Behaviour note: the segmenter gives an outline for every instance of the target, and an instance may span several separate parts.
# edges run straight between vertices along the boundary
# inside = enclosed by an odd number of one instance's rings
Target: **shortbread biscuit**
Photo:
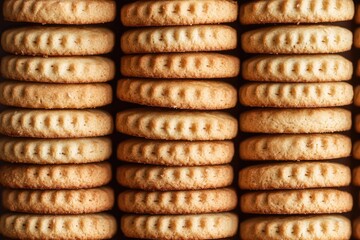
[[[75,164],[96,162],[100,162],[109,159],[112,153],[112,143],[110,138],[100,137],[96,137],[92,138],[57,139],[35,139],[13,138],[0,138],[0,160],[12,163],[43,164]]]
[[[360,186],[360,167],[357,167],[353,168],[352,180],[353,184],[353,185],[358,186]]]
[[[8,188],[31,189],[71,189],[90,188],[102,186],[108,183],[111,179],[111,167],[109,163],[89,163],[91,164],[69,165],[6,165],[0,166],[0,185]]]
[[[227,113],[219,112],[208,112],[174,111],[167,111],[143,109],[136,109],[134,110],[128,110],[118,113],[116,119],[116,127],[119,132],[129,135],[148,138],[150,139],[173,140],[220,140],[233,139],[237,134],[238,123],[236,119]]]
[[[226,187],[231,185],[234,177],[233,168],[229,165],[202,166],[194,167],[168,167],[136,165],[123,165],[117,169],[117,180],[120,185],[130,188],[148,190],[158,190],[162,191],[169,190],[189,190],[204,189]]]
[[[247,80],[251,81],[268,82],[325,82],[346,81],[351,79],[353,74],[353,65],[351,61],[339,55],[333,55],[329,54],[327,55],[300,55],[278,56],[263,56],[251,58],[243,62],[242,69],[242,77]]]
[[[183,166],[214,165],[230,163],[234,155],[234,146],[233,142],[229,141],[158,141],[139,139],[131,139],[120,142],[118,146],[117,151],[117,159],[128,162],[172,166]],[[0,142],[0,150],[1,148],[1,140]]]
[[[144,79],[122,79],[118,81],[117,90],[117,96],[120,100],[144,105],[162,107],[185,109],[214,110],[232,108],[236,106],[237,92],[233,86],[227,83],[218,81],[192,80],[162,80],[158,79],[154,80]]]
[[[351,238],[351,222],[349,219],[339,215],[319,215],[317,216],[312,216],[280,217],[253,218],[240,223],[240,235],[242,240],[281,240],[285,239],[290,240],[296,240],[300,239],[305,240],[346,240]]]
[[[137,1],[126,4],[121,9],[121,21],[124,26],[154,26],[177,25],[211,24],[217,23],[232,22],[237,19],[238,11],[238,6],[236,1],[220,0],[202,0],[204,1],[190,0],[185,1],[179,0],[174,0],[170,1]]]
[[[79,214],[100,212],[110,210],[114,204],[114,191],[110,188],[104,187],[102,188],[72,190],[13,190],[7,189],[2,192],[2,202],[4,207],[10,211],[30,213],[47,214]]]
[[[16,107],[46,109],[77,109],[101,107],[110,104],[112,101],[112,89],[110,85],[105,83],[79,84],[63,84],[41,83],[30,83],[9,81],[0,82],[0,104]]]
[[[348,186],[351,182],[351,171],[349,167],[338,163],[316,162],[300,162],[296,163],[290,163],[270,164],[256,165],[244,168],[239,173],[239,179],[238,184],[241,189],[258,190],[289,189],[317,188],[328,187],[337,187]]]
[[[115,65],[113,61],[107,58],[93,56],[87,57],[54,57],[44,58],[40,57],[6,56],[1,59],[1,75],[5,78],[22,81],[57,83],[86,83],[107,82],[113,79],[115,75]]]
[[[109,239],[113,237],[117,230],[117,224],[115,219],[113,216],[106,214],[93,214],[71,215],[40,215],[18,214],[5,214],[0,217],[0,233],[6,237],[18,239],[66,239]]]
[[[351,112],[341,108],[319,108],[315,109],[271,109],[251,110],[241,114],[240,117],[240,130],[244,132],[269,133],[320,133],[344,131],[350,130],[352,125]]]
[[[113,124],[112,117],[109,113],[99,110],[41,110],[11,109],[0,112],[0,133],[8,136],[21,137],[53,138],[87,137],[96,136],[101,136],[111,134],[113,129]]]
[[[121,218],[121,229],[125,235],[127,237],[139,239],[217,239],[229,237],[233,237],[236,233],[238,228],[238,218],[236,214],[230,213],[214,213],[212,214],[186,215],[162,215],[158,216],[154,215],[126,215]]]
[[[8,21],[23,22],[30,22],[46,24],[90,24],[110,22],[114,20],[116,16],[116,2],[113,0],[93,0],[89,1],[85,0],[65,0],[60,1],[56,0],[29,0],[25,1],[21,0],[5,0],[3,6],[4,19]]]
[[[172,53],[170,54],[151,54],[128,56],[122,56],[121,61],[121,74],[128,77],[165,78],[224,78],[235,77],[239,74],[240,68],[240,61],[237,57],[215,53]]]
[[[242,47],[245,52],[250,53],[288,54],[317,53],[336,53],[350,50],[353,42],[353,36],[351,31],[342,27],[325,25],[310,25],[306,26],[296,25],[290,26],[280,26],[270,27],[249,31],[242,34]]]
[[[253,24],[276,23],[308,23],[331,22],[345,21],[352,20],[354,13],[354,2],[351,0],[262,0],[260,1],[250,2],[242,4],[240,8],[240,22],[243,24]]]
[[[298,134],[294,135],[290,134],[288,135],[272,135],[251,137],[245,140],[240,143],[240,158],[243,160],[278,160],[283,161],[296,160],[294,161],[303,160],[323,160],[350,157],[352,145],[351,139],[347,136],[338,134]]]
[[[113,50],[115,38],[114,33],[110,30],[105,28],[87,27],[24,27],[22,28],[16,28],[7,30],[2,33],[1,40],[1,44],[4,51],[15,54],[39,56],[55,56],[90,55],[95,55],[108,53]]]
[[[241,195],[240,204],[242,212],[246,213],[261,214],[310,214],[333,213],[351,212],[353,205],[353,199],[350,193],[333,189],[307,189],[305,190],[286,190],[280,191],[252,192]]]

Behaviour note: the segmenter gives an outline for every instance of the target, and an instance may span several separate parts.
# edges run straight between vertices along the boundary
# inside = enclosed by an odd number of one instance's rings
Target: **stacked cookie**
[[[100,27],[78,26],[40,26],[27,25],[2,32],[1,43],[3,50],[13,55],[5,56],[1,62],[1,74],[4,79],[0,84],[0,103],[10,107],[0,113],[0,133],[6,136],[0,138],[0,159],[5,162],[0,168],[0,185],[6,189],[2,191],[3,207],[11,212],[1,215],[0,222],[0,232],[4,237],[20,239],[103,239],[110,238],[116,233],[116,222],[113,216],[102,212],[110,210],[114,203],[113,189],[105,186],[111,179],[111,168],[109,163],[105,162],[111,155],[111,139],[101,136],[110,135],[114,127],[111,115],[101,110],[88,110],[92,108],[101,107],[111,103],[112,93],[110,85],[105,83],[114,77],[114,63],[109,59],[95,55],[105,54],[111,51],[114,45],[114,35],[110,30]],[[116,8],[115,1],[55,0],[6,0],[3,4],[5,21],[26,22],[48,24],[92,24],[112,21],[115,17]]]
[[[258,108],[240,114],[240,130],[244,132],[263,135],[249,137],[240,144],[240,158],[246,161],[282,161],[249,166],[239,171],[239,187],[244,190],[255,190],[242,195],[240,201],[241,209],[244,213],[259,214],[286,215],[269,217],[253,218],[242,222],[240,226],[241,239],[349,239],[351,235],[351,225],[348,219],[335,213],[349,212],[352,208],[352,196],[347,192],[335,188],[348,186],[351,179],[350,168],[338,162],[324,161],[349,157],[351,152],[351,141],[349,137],[334,132],[348,131],[351,127],[351,113],[347,110],[338,107],[352,104],[353,87],[344,81],[352,79],[352,63],[340,55],[331,54],[351,50],[352,34],[349,30],[333,25],[314,25],[314,23],[352,20],[354,12],[354,5],[352,0],[262,0],[243,3],[240,11],[240,21],[244,24],[266,24],[275,23],[287,25],[268,26],[246,32],[242,35],[242,48],[246,53],[269,54],[279,54],[252,57],[243,63],[242,74],[244,79],[251,82],[244,84],[239,91],[240,101],[243,105]],[[298,216],[304,214],[315,214],[310,216]]]
[[[239,61],[236,57],[218,52],[236,48],[237,42],[236,30],[226,25],[211,25],[217,23],[234,22],[237,18],[237,2],[225,0],[176,0],[174,1],[139,1],[124,5],[121,11],[122,22],[125,26],[136,27],[125,32],[121,38],[121,49],[126,55],[121,58],[121,72],[124,78],[118,81],[117,95],[120,100],[141,105],[149,106],[122,111],[117,114],[116,125],[118,131],[124,134],[137,137],[120,142],[117,152],[118,160],[128,162],[117,169],[117,180],[123,186],[132,189],[121,193],[118,197],[118,203],[120,210],[127,213],[121,218],[121,229],[126,237],[141,239],[214,239],[232,237],[237,233],[238,217],[230,212],[237,206],[237,198],[235,190],[229,187],[233,179],[233,170],[230,164],[234,154],[234,147],[231,141],[237,134],[237,120],[224,110],[233,108],[237,103],[236,91],[228,79],[239,75]]]

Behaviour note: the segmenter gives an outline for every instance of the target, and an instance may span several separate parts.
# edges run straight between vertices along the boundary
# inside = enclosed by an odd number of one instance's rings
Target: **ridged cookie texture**
[[[114,204],[114,191],[110,188],[105,187],[101,188],[86,189],[72,190],[13,190],[7,189],[2,191],[2,202],[5,209],[16,212],[44,214],[72,214],[95,213],[110,210]]]
[[[0,217],[0,233],[6,237],[18,239],[59,239],[63,240],[68,239],[109,239],[113,237],[117,230],[117,224],[115,219],[113,216],[106,214],[93,214],[71,215],[39,215],[17,214],[5,214]]]
[[[1,58],[1,63],[0,67],[2,76],[9,79],[23,81],[53,83],[86,83],[107,82],[114,78],[115,74],[115,65],[113,61],[107,58],[93,56],[85,57],[50,57],[46,58],[38,57],[14,56],[6,56]]]
[[[339,108],[317,108],[315,109],[283,109],[251,110],[241,114],[240,117],[240,130],[244,132],[267,133],[320,133],[344,131],[350,130],[352,125],[351,112],[345,109]]]
[[[218,23],[231,22],[235,21],[237,19],[238,11],[238,5],[236,1],[220,0],[205,0],[201,1],[193,0],[184,1],[180,0],[175,0],[171,1],[137,1],[124,5],[121,10],[121,21],[124,26],[155,26],[178,25],[212,24]]]
[[[230,141],[158,141],[139,139],[130,139],[121,142],[118,146],[117,151],[117,157],[119,160],[133,163],[137,163],[172,166],[188,166],[211,165],[216,165],[230,163],[234,155],[234,144]]]
[[[0,160],[11,163],[40,164],[76,164],[96,162],[100,162],[110,158],[112,151],[112,143],[109,138],[101,137],[96,137],[92,138],[57,139],[35,139],[13,138],[0,138]]]
[[[236,57],[229,55],[214,53],[171,53],[169,54],[151,54],[127,56],[122,56],[121,61],[121,74],[128,77],[165,78],[226,78],[235,77],[239,74],[240,68],[240,60]]]
[[[349,167],[338,163],[316,162],[299,162],[297,163],[265,164],[251,166],[240,170],[238,184],[241,189],[258,190],[289,189],[319,188],[324,187],[336,187],[349,186],[351,182],[351,171]]]
[[[350,193],[333,189],[308,189],[304,190],[286,190],[280,191],[252,192],[241,195],[240,204],[242,212],[246,213],[263,214],[311,214],[336,213],[351,212],[353,205],[353,199]]]
[[[233,168],[229,165],[200,166],[190,167],[163,167],[157,166],[135,165],[123,165],[117,169],[117,180],[120,185],[130,188],[148,190],[158,190],[162,191],[167,190],[192,190],[201,189],[218,188],[230,186],[234,177]]]
[[[177,79],[162,80],[158,79],[154,80],[144,79],[122,79],[118,81],[117,90],[117,96],[120,100],[150,106],[186,109],[213,110],[232,108],[236,106],[237,98],[237,90],[230,84],[218,81],[194,80],[175,80]]]
[[[288,135],[272,135],[252,137],[245,140],[240,143],[240,158],[243,160],[275,160],[286,161],[291,160],[295,161],[302,160],[323,160],[350,157],[352,145],[351,139],[347,136],[338,134],[290,134]]]
[[[126,215],[121,218],[121,229],[126,237],[141,239],[216,239],[232,237],[236,234],[238,227],[238,216],[232,213],[216,213],[211,214],[187,215],[174,215],[176,216],[168,215]]]
[[[25,1],[19,0],[5,0],[4,2],[3,9],[4,19],[8,21],[23,22],[30,22],[46,24],[90,24],[110,22],[114,20],[116,15],[116,2],[113,0],[93,0],[89,1],[85,0],[67,0],[63,1],[53,0],[29,0]]]
[[[251,81],[268,82],[329,82],[346,81],[351,79],[353,74],[353,65],[351,61],[339,55],[333,55],[329,54],[327,55],[301,55],[279,56],[263,56],[251,58],[243,62],[242,71],[242,77],[247,80]]]
[[[241,5],[240,10],[240,22],[243,24],[253,24],[276,23],[309,23],[330,22],[334,22],[352,20],[355,11],[354,2],[351,0],[263,0],[259,1],[246,3]]]
[[[351,221],[345,217],[338,215],[320,215],[318,216],[309,216],[301,217],[303,216],[291,217],[281,217],[253,218],[240,223],[240,235],[242,240],[281,240],[285,239],[290,240],[296,240],[300,239],[305,240],[348,240],[351,236]]]
[[[321,53],[333,53],[344,52],[350,50],[353,42],[353,35],[351,31],[345,28],[336,26],[314,25],[302,26],[295,25],[291,26],[282,26],[270,27],[249,31],[242,34],[242,47],[245,52],[250,53],[286,54]]]
[[[4,31],[1,37],[1,43],[3,50],[9,53],[24,55],[43,56],[59,56],[88,55],[93,55],[109,53],[113,49],[115,40],[114,33],[110,30],[105,28],[89,27],[24,27],[22,28],[15,28]]]
[[[111,167],[109,163],[89,163],[91,164],[71,165],[4,165],[0,167],[0,183],[3,187],[19,189],[69,189],[92,188],[102,186],[108,183],[111,179]]]
[[[0,133],[8,136],[21,137],[50,138],[60,138],[83,137],[101,136],[111,134],[113,129],[113,121],[111,116],[109,113],[99,110],[37,110],[11,109],[0,112]]]

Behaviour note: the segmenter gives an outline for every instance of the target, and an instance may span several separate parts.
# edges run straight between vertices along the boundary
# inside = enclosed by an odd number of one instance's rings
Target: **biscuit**
[[[237,91],[233,86],[227,83],[218,81],[192,80],[166,80],[132,79],[122,79],[118,81],[117,90],[117,96],[120,100],[144,105],[162,107],[185,109],[214,110],[232,108],[236,106],[237,98]]]
[[[356,86],[354,90],[354,105],[359,107],[360,105],[360,86]]]
[[[213,24],[216,23],[232,22],[236,21],[238,13],[238,5],[236,1],[220,0],[203,0],[205,1],[189,0],[185,1],[179,0],[175,0],[171,1],[135,1],[121,7],[121,21],[124,26],[154,26],[177,25]]]
[[[268,27],[246,32],[242,35],[242,47],[245,52],[250,53],[286,54],[319,53],[333,53],[344,52],[350,50],[353,42],[353,36],[351,31],[342,27],[325,25],[309,25],[305,26],[297,25],[291,25],[289,26],[282,26]]]
[[[356,132],[358,132],[359,134],[360,130],[360,115],[356,115],[355,118],[355,128]]]
[[[0,112],[0,133],[8,136],[21,137],[52,138],[88,137],[95,136],[101,136],[111,134],[113,129],[113,125],[112,116],[106,112],[98,110],[38,110],[16,109],[12,109]]]
[[[271,109],[251,110],[241,114],[240,117],[240,130],[244,132],[267,133],[321,133],[343,131],[350,130],[352,125],[351,112],[341,108],[319,108],[315,109]]]
[[[263,56],[251,58],[243,62],[242,71],[242,77],[247,80],[251,81],[268,82],[325,82],[346,81],[351,79],[353,74],[353,65],[351,61],[339,55],[333,55],[329,54],[327,55],[301,55],[279,56]]]
[[[217,239],[229,237],[233,237],[236,233],[238,228],[238,216],[232,213],[214,213],[213,214],[183,215],[126,215],[121,218],[121,229],[125,236],[130,238],[145,239]]]
[[[263,0],[259,1],[246,3],[241,5],[240,10],[240,22],[243,24],[253,24],[276,23],[308,23],[331,22],[345,21],[352,20],[354,13],[354,2],[351,0]]]
[[[294,160],[296,161],[301,160],[323,160],[350,157],[352,145],[351,139],[347,136],[338,134],[298,134],[294,135],[290,134],[288,135],[273,135],[252,137],[245,140],[240,143],[240,158],[243,160],[279,160],[283,161]]]
[[[230,163],[234,155],[234,144],[230,141],[192,141],[194,142],[186,141],[156,141],[140,139],[131,139],[120,142],[118,146],[117,151],[117,159],[128,162],[172,166],[183,166],[214,165]],[[0,150],[1,148],[1,140],[0,142]]]
[[[92,188],[102,186],[108,183],[111,179],[111,167],[109,163],[89,163],[91,164],[69,165],[6,165],[0,166],[0,185],[7,188],[30,189],[69,189]]]
[[[112,153],[112,143],[110,138],[101,137],[95,138],[54,139],[35,139],[13,138],[0,138],[0,160],[11,163],[44,164],[75,164],[96,162],[100,162],[109,159]]]
[[[114,20],[116,16],[116,2],[112,0],[94,0],[90,1],[82,0],[67,0],[63,1],[53,0],[29,0],[25,1],[19,0],[5,0],[3,6],[4,19],[7,21],[24,22],[30,22],[46,24],[90,24],[110,22]]]
[[[192,190],[201,189],[218,188],[230,186],[234,177],[233,168],[229,165],[202,166],[188,167],[165,167],[157,166],[135,165],[123,165],[117,169],[117,180],[120,185],[130,188],[148,190],[158,190],[162,191],[171,190]]]
[[[101,107],[110,104],[112,101],[112,89],[110,85],[105,83],[79,84],[63,84],[41,83],[13,82],[15,81],[5,81],[0,83],[0,104],[16,107],[46,109],[77,109]]]
[[[4,190],[2,193],[2,201],[4,208],[5,208],[11,211],[19,212],[43,214],[79,214],[100,212],[110,210],[114,204],[114,191],[110,188],[105,187],[101,188],[72,190]]]
[[[70,239],[110,239],[115,235],[117,228],[116,220],[113,216],[106,214],[93,214],[71,215],[40,215],[18,214],[5,214],[0,217],[0,233],[6,237],[18,239],[63,239],[61,240]]]
[[[349,186],[351,182],[351,171],[349,167],[341,164],[324,162],[300,162],[296,163],[290,163],[270,164],[256,165],[244,168],[239,173],[239,179],[238,184],[241,189],[258,190],[289,189],[319,188],[326,187],[336,187]]]
[[[266,217],[250,219],[240,223],[240,235],[242,240],[281,240],[285,239],[290,240],[296,240],[300,239],[305,240],[337,240],[344,239],[342,240],[350,239],[351,235],[351,223],[349,219],[339,215],[322,215],[318,216],[307,216],[285,217]]]
[[[105,28],[89,27],[25,27],[21,28],[16,28],[7,30],[2,33],[1,40],[1,44],[4,51],[10,53],[23,55],[44,56],[54,56],[93,55],[108,53],[113,50],[115,38],[114,33],[110,30]]]
[[[356,48],[360,48],[360,28],[357,28],[354,33],[354,45]]]
[[[355,167],[354,169],[353,167],[352,182],[355,187],[356,186],[360,186],[360,167]]]
[[[360,239],[360,218],[356,218],[353,222],[353,237],[356,239]]]
[[[133,136],[143,137],[151,139],[172,140],[220,140],[233,139],[237,134],[238,124],[236,119],[229,114],[221,112],[179,111],[169,111],[142,109],[133,109],[119,112],[116,117],[116,127],[119,132]]]
[[[173,53],[169,54],[151,54],[127,56],[122,56],[121,61],[121,74],[128,77],[163,78],[224,78],[235,77],[239,74],[240,68],[240,60],[236,57],[229,55],[214,53]]]
[[[352,156],[356,159],[360,159],[360,141],[357,141],[353,143]]]
[[[89,57],[54,57],[44,58],[40,57],[6,56],[2,57],[0,66],[1,70],[1,75],[5,78],[21,81],[53,83],[84,83],[107,82],[113,79],[115,75],[115,65],[113,61],[107,58],[91,56]]]
[[[252,192],[241,195],[240,204],[242,212],[246,213],[261,214],[311,214],[336,213],[351,212],[353,205],[353,199],[350,193],[333,189],[308,189],[304,190],[286,190],[280,191]]]

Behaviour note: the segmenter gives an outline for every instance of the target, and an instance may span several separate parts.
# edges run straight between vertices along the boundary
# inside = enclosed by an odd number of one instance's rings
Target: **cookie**
[[[157,141],[138,139],[130,139],[121,142],[118,146],[117,151],[117,158],[122,161],[157,165],[176,166],[214,165],[230,163],[234,155],[234,144],[230,141],[192,141],[194,142],[186,141]]]
[[[356,48],[360,48],[360,28],[357,28],[354,33],[354,45]]]
[[[123,165],[117,169],[117,182],[121,185],[129,188],[147,190],[158,190],[162,191],[171,190],[194,190],[201,189],[218,188],[230,186],[234,177],[233,168],[229,165],[202,166],[188,167],[164,167],[158,166],[136,165]]]
[[[354,90],[354,105],[356,106],[360,106],[360,86],[356,86]]]
[[[351,0],[269,0],[264,0],[260,1],[250,2],[241,5],[240,10],[240,22],[243,24],[253,24],[276,23],[309,23],[330,22],[347,21],[352,20],[354,13],[354,2]]]
[[[252,110],[245,112],[240,115],[240,130],[244,132],[267,133],[321,133],[343,131],[350,130],[352,125],[351,112],[341,108],[318,108],[314,109],[270,109]]]
[[[354,169],[353,167],[352,181],[353,185],[358,186],[360,186],[360,167],[355,167]]]
[[[349,186],[351,182],[351,171],[349,167],[338,163],[318,162],[300,162],[296,163],[290,163],[270,164],[256,165],[244,168],[239,173],[239,179],[238,184],[241,189],[258,190],[289,189],[319,188],[326,187],[336,187]]]
[[[89,24],[102,23],[114,21],[116,14],[116,2],[112,0],[94,0],[90,1],[82,0],[67,0],[63,1],[53,0],[29,0],[25,1],[19,0],[5,0],[3,6],[4,19],[7,21],[22,22],[29,22],[47,24]]]
[[[243,160],[276,160],[285,161],[292,160],[296,161],[301,160],[322,160],[342,158],[349,157],[351,154],[352,143],[350,138],[344,135],[336,134],[298,134],[294,135],[291,134],[287,135],[272,135],[251,137],[245,140],[240,143],[240,158]]]
[[[237,91],[233,86],[227,83],[218,81],[192,80],[178,80],[174,79],[170,80],[162,80],[158,79],[154,80],[144,79],[122,79],[118,81],[117,90],[117,96],[120,100],[133,103],[150,106],[186,109],[213,110],[232,108],[236,106],[237,98]]]
[[[2,76],[9,79],[21,81],[52,83],[86,83],[107,82],[113,79],[115,75],[115,65],[113,61],[107,58],[93,56],[87,57],[50,57],[46,58],[38,57],[14,56],[8,56],[2,57],[0,67]]]
[[[63,84],[41,83],[33,83],[9,81],[0,82],[0,104],[16,107],[44,109],[77,109],[101,107],[110,104],[112,101],[112,89],[110,85],[105,83],[79,84]]]
[[[69,189],[92,188],[102,186],[108,183],[111,179],[111,167],[109,163],[89,163],[91,164],[69,165],[6,165],[0,166],[0,185],[7,188],[30,189]]]
[[[356,132],[360,132],[360,115],[356,115],[355,118],[355,128]]]
[[[11,211],[20,212],[42,214],[79,214],[100,212],[110,210],[114,204],[114,191],[110,188],[105,187],[101,188],[86,189],[72,190],[13,190],[7,189],[2,192],[2,201],[4,208],[5,208]]]
[[[329,82],[346,81],[352,79],[353,69],[352,62],[345,58],[339,55],[333,55],[330,54],[326,55],[303,55],[267,56],[253,57],[243,62],[242,71],[242,77],[247,80],[251,81],[268,82]]]
[[[24,27],[22,28],[16,28],[7,30],[2,33],[1,40],[1,44],[4,51],[10,53],[23,55],[44,56],[53,56],[92,55],[103,54],[111,52],[114,46],[115,37],[113,32],[107,28],[87,27]]]
[[[236,1],[220,0],[203,0],[205,1],[189,0],[185,1],[179,0],[175,0],[171,1],[135,1],[122,6],[121,11],[121,21],[124,26],[154,26],[177,25],[213,24],[218,23],[232,22],[236,21],[238,13],[238,6]]]
[[[360,159],[360,141],[357,141],[353,143],[352,156],[356,159]]]
[[[130,238],[145,239],[217,239],[229,237],[233,237],[236,233],[238,228],[238,216],[232,213],[214,213],[213,214],[183,215],[126,215],[121,218],[121,229],[125,236]]]
[[[297,190],[258,192],[252,192],[241,195],[240,204],[242,212],[246,213],[261,214],[311,214],[336,213],[351,212],[353,205],[353,199],[350,193],[333,189],[307,189],[305,190]]]
[[[219,112],[167,111],[143,109],[132,109],[119,112],[116,117],[116,127],[119,132],[133,136],[143,137],[151,139],[170,140],[220,140],[233,139],[237,134],[238,123],[236,119],[227,113]]]
[[[356,239],[360,239],[360,218],[356,218],[353,222],[353,237]]]
[[[117,228],[116,220],[113,216],[106,214],[93,214],[71,215],[40,215],[18,214],[5,214],[0,217],[0,233],[6,237],[18,239],[98,239],[110,239],[115,235]]]
[[[351,31],[342,27],[326,25],[308,25],[304,26],[300,25],[292,25],[288,26],[282,26],[268,27],[245,32],[241,38],[243,50],[248,53],[288,54],[299,54],[332,53],[344,52],[351,49],[353,40],[353,36]]]
[[[240,61],[237,57],[215,53],[172,53],[170,54],[151,54],[127,56],[122,56],[121,61],[121,74],[128,77],[153,78],[226,78],[235,77],[239,74],[240,68]]]
[[[35,139],[13,138],[0,138],[0,160],[11,163],[36,164],[75,164],[96,162],[100,162],[109,159],[112,153],[112,143],[109,138],[99,137],[92,138],[57,139]]]
[[[109,113],[99,110],[38,110],[16,109],[11,109],[0,112],[0,133],[8,136],[21,137],[52,138],[86,137],[107,135],[112,133],[113,127],[112,117]]]
[[[240,223],[240,235],[242,240],[281,240],[285,239],[290,240],[296,240],[300,239],[305,240],[335,240],[344,239],[342,240],[350,239],[351,235],[351,223],[349,219],[339,215],[321,215],[317,216],[306,216],[284,217],[271,217],[253,218]]]

